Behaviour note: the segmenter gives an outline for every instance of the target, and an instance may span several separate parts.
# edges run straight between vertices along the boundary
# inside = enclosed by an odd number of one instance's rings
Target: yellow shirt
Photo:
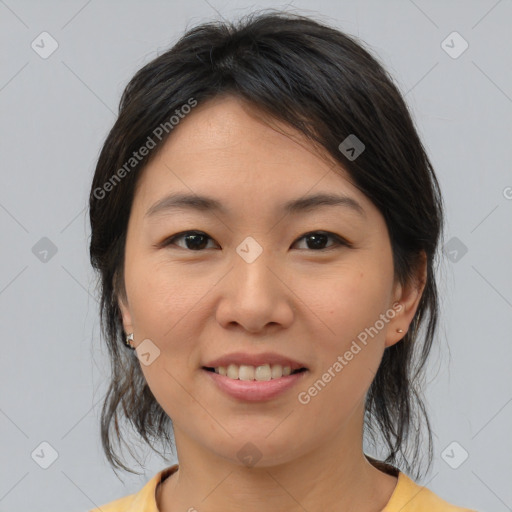
[[[395,489],[387,504],[381,512],[477,512],[470,509],[455,506],[442,499],[430,490],[417,484],[404,473],[400,471]],[[161,471],[151,478],[140,491],[91,510],[88,512],[160,512],[156,503],[156,486],[177,470],[178,463]]]

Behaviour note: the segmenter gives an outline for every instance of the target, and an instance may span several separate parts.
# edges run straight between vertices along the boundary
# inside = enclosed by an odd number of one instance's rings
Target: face
[[[126,333],[133,332],[136,347],[144,341],[145,362],[140,365],[153,395],[172,420],[178,448],[186,443],[205,454],[241,463],[240,450],[249,441],[257,448],[261,465],[281,464],[339,441],[341,432],[360,432],[365,395],[378,368],[384,349],[402,338],[414,314],[422,290],[404,288],[394,281],[392,253],[386,223],[377,209],[349,180],[343,169],[330,163],[297,133],[288,128],[287,135],[263,122],[248,106],[229,96],[197,106],[175,129],[165,145],[140,176],[129,219],[125,258],[126,301],[119,301]],[[217,381],[229,378],[202,369],[216,359],[235,353],[250,355],[268,353],[297,362],[307,370],[281,380],[294,382],[274,396],[236,396],[220,388]],[[219,202],[220,209],[200,209],[185,205],[157,209],[152,207],[171,193],[210,197]],[[335,204],[284,209],[283,204],[319,194],[343,196],[351,199]]]

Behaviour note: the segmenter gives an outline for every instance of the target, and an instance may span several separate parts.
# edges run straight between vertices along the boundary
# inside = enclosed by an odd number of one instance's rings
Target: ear
[[[394,309],[396,313],[395,317],[389,322],[386,337],[385,346],[388,347],[393,345],[402,339],[406,334],[417,310],[427,281],[427,257],[425,251],[421,251],[416,272],[410,282],[403,286],[397,282],[394,287],[393,297],[394,299],[390,307],[395,305]],[[401,333],[396,332],[397,329],[403,329]],[[401,309],[397,308],[397,303],[400,303]]]
[[[124,283],[121,283],[122,277],[117,273],[116,273],[113,280],[113,286],[114,294],[116,298],[121,314],[124,333],[128,334],[133,332],[133,326],[131,314],[130,312],[125,288]]]

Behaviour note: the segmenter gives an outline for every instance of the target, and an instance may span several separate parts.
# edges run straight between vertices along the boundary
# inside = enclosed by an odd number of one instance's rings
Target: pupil
[[[205,235],[197,234],[190,234],[185,237],[187,248],[192,249],[200,249],[205,247],[207,243],[206,241],[206,237],[203,236]],[[195,243],[192,243],[192,247],[191,248],[189,243],[191,239],[195,240]],[[203,243],[199,242],[199,244],[198,245],[197,240],[203,238]]]
[[[321,234],[312,234],[314,235],[310,235],[307,237],[308,241],[313,240],[313,244],[308,243],[308,247],[312,248],[311,247],[311,245],[315,248],[322,248],[322,246],[325,242],[326,237],[328,236]]]

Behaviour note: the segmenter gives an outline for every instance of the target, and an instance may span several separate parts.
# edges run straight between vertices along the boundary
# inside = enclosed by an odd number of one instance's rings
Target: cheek
[[[131,308],[134,325],[139,331],[140,335],[158,340],[162,343],[166,343],[170,340],[179,339],[175,332],[186,324],[187,315],[194,314],[192,310],[197,308],[208,287],[208,283],[168,264],[156,263],[149,258],[145,260],[141,258],[130,267],[127,266],[126,284]]]
[[[148,366],[141,364],[141,369],[148,384],[157,401],[170,417],[180,417],[180,411],[189,410],[194,406],[194,399],[183,391],[182,384],[190,381],[191,366],[197,358],[197,338],[194,326],[196,311],[205,292],[204,282],[184,277],[184,273],[160,264],[141,263],[126,281],[131,281],[131,308],[133,313],[134,325],[140,339],[150,338],[160,350],[159,356]]]
[[[355,335],[369,324],[375,322],[386,302],[387,296],[387,289],[383,280],[376,279],[372,272],[357,269],[349,271],[342,270],[324,281],[316,282],[317,286],[313,287],[309,286],[307,294],[308,299],[307,304],[324,319],[326,324],[330,329],[333,338],[339,341]]]
[[[150,388],[160,404],[168,414],[181,408],[190,406],[194,403],[178,384],[190,380],[190,372],[199,359],[198,332],[198,315],[202,306],[205,293],[219,280],[202,276],[197,272],[179,270],[167,263],[155,262],[140,259],[134,267],[128,268],[126,280],[134,328],[138,339],[150,339],[160,350],[159,356],[148,366],[141,364],[141,368]]]
[[[314,379],[309,382],[309,386],[302,389],[304,400],[311,400],[304,406],[308,413],[306,420],[327,414],[337,424],[342,424],[344,420],[351,415],[356,407],[361,407],[379,366],[384,348],[381,333],[372,336],[373,331],[367,331],[379,318],[385,306],[386,290],[374,277],[362,271],[358,271],[325,285],[323,294],[318,293],[314,299],[317,304],[323,304],[323,310],[318,306],[316,312],[326,322],[318,324],[319,334],[315,337],[315,350],[319,356],[319,364],[315,371]]]
[[[386,324],[379,320],[385,311],[388,298],[388,284],[384,279],[374,272],[359,270],[343,273],[337,280],[333,279],[325,283],[322,293],[317,293],[312,299],[317,302],[316,312],[321,319],[325,319],[324,323],[319,324],[323,334],[316,337],[316,345],[320,350],[322,361],[323,371],[333,366],[339,355],[345,359],[343,373],[348,374],[355,372],[352,377],[357,380],[358,368],[363,368],[365,373],[369,374],[368,369],[376,371],[383,351],[382,341],[385,333]],[[367,375],[363,375],[361,383],[366,382]]]

